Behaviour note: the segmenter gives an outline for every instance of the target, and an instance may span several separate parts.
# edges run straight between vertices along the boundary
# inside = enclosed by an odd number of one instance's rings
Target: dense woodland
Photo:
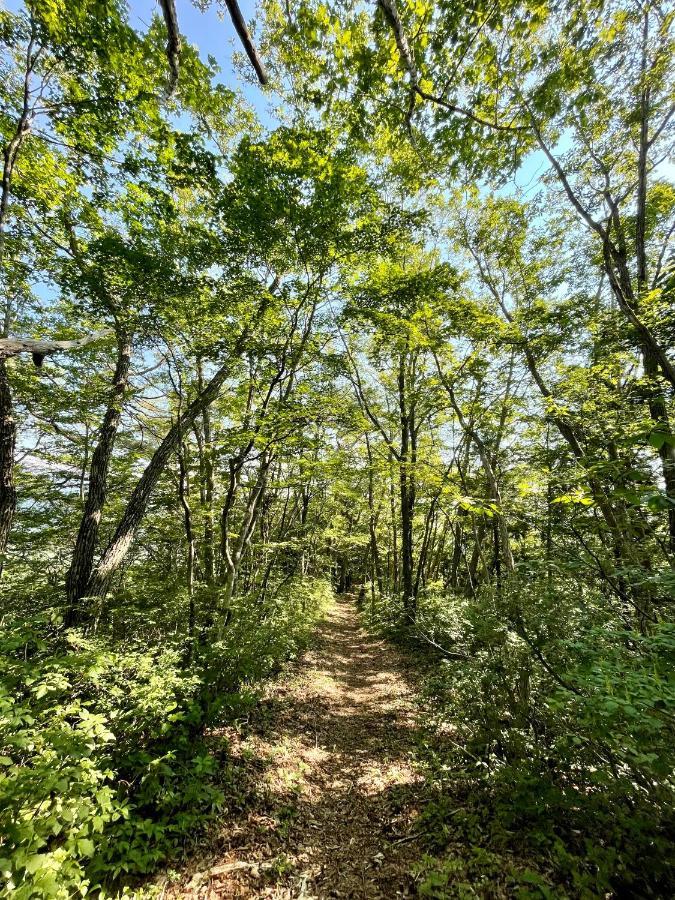
[[[262,0],[244,13],[228,1],[242,40],[226,72],[181,34],[182,2],[161,2],[144,30],[121,0],[32,0],[0,14],[0,129],[4,155],[0,207],[0,645],[0,865],[4,894],[15,898],[143,895],[143,881],[185,854],[234,791],[209,740],[210,730],[256,704],[256,686],[299,655],[335,594],[351,596],[367,626],[404,645],[419,670],[428,728],[445,723],[447,738],[420,744],[428,781],[418,849],[428,868],[421,896],[673,897],[675,714],[675,177],[675,7],[652,0],[376,0]]]

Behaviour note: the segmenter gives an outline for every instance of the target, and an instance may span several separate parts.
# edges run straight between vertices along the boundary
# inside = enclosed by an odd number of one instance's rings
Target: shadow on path
[[[410,867],[419,854],[411,827],[416,814],[415,802],[422,778],[414,769],[415,708],[400,656],[395,649],[360,629],[352,601],[337,602],[322,625],[315,645],[289,677],[270,686],[269,695],[243,733],[228,733],[238,778],[247,797],[240,811],[224,816],[221,831],[208,863],[194,864],[182,882],[167,894],[174,897],[249,898],[390,898],[410,896],[415,891]]]

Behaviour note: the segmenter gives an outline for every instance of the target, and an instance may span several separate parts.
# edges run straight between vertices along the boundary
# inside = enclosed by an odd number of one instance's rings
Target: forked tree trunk
[[[265,454],[262,458],[255,482],[249,494],[239,532],[232,546],[226,531],[224,535],[224,556],[223,563],[225,571],[223,581],[223,595],[221,601],[222,611],[226,612],[234,595],[241,564],[245,552],[250,544],[266,490],[269,470],[273,460],[273,456]]]

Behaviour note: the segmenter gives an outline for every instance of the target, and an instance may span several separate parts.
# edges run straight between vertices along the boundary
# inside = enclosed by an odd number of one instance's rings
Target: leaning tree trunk
[[[98,443],[92,456],[87,497],[72,557],[71,565],[66,578],[66,587],[69,606],[66,615],[66,624],[73,625],[80,619],[79,602],[85,595],[92,570],[103,508],[106,500],[108,474],[121,417],[123,404],[128,384],[131,355],[131,339],[124,334],[118,337],[118,354],[109,403],[102,424]]]
[[[104,597],[114,577],[121,568],[132,545],[137,530],[145,514],[149,500],[171,456],[175,453],[187,431],[192,429],[197,418],[217,397],[241,352],[250,332],[252,325],[264,315],[278,284],[276,279],[268,290],[249,323],[238,337],[231,356],[216,372],[208,383],[171,427],[156,450],[132,493],[114,534],[91,576],[86,591],[87,596]]]
[[[133,491],[115,532],[90,578],[85,591],[85,596],[100,597],[105,595],[115,575],[121,568],[131,547],[137,530],[144,516],[150,498],[169,460],[180,444],[186,432],[205,408],[214,401],[231,370],[231,364],[228,360],[216,373],[204,389],[188,407],[183,415],[171,427],[155,452]]]

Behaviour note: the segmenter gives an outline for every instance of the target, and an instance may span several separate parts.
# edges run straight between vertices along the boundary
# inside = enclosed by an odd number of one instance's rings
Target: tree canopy
[[[500,0],[467,4],[435,0],[260,0],[248,25],[235,1],[223,4],[246,56],[222,67],[182,34],[182,2],[162,1],[144,26],[122,2],[30,0],[0,12],[0,136],[3,151],[0,220],[0,876],[8,897],[116,896],[161,869],[228,803],[236,788],[223,782],[211,736],[252,704],[251,691],[302,650],[335,594],[357,602],[365,626],[404,646],[426,692],[426,800],[420,817],[419,896],[668,897],[675,889],[671,847],[675,780],[675,169],[675,7],[649,0]]]

